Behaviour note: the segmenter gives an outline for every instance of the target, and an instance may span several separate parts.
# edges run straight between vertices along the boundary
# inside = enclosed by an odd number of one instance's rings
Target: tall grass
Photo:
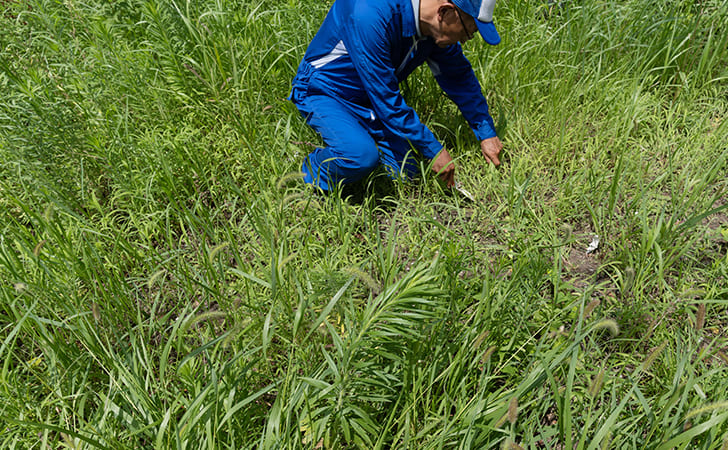
[[[0,12],[0,328],[0,448],[584,448],[724,448],[728,443],[727,369],[728,237],[726,186],[728,127],[728,9],[722,1],[647,2],[499,2],[495,16],[504,42],[495,48],[474,41],[464,46],[483,85],[505,147],[503,167],[486,165],[468,128],[423,69],[402,88],[408,100],[455,154],[459,181],[479,199],[473,203],[444,191],[423,163],[423,176],[412,184],[393,183],[380,174],[324,197],[304,189],[297,173],[301,159],[319,140],[285,99],[297,64],[331,2],[250,3],[244,0],[88,2],[35,0],[2,2]],[[598,234],[596,251],[586,250]]]

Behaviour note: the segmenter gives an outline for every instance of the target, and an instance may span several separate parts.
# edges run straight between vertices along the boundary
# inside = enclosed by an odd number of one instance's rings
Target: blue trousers
[[[408,141],[389,132],[379,120],[375,118],[372,110],[342,99],[316,94],[293,100],[295,104],[309,125],[321,135],[326,146],[317,148],[304,159],[302,166],[305,182],[317,186],[326,191],[333,189],[338,183],[349,183],[357,181],[366,176],[381,165],[390,177],[408,179],[413,178],[419,171],[417,166],[414,152]]]

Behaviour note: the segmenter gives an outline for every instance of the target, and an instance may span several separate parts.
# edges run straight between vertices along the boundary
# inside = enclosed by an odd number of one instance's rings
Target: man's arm
[[[371,102],[373,111],[379,120],[393,133],[407,140],[428,159],[434,159],[443,148],[442,144],[437,140],[431,130],[424,125],[414,110],[406,104],[400,92],[391,53],[394,40],[401,40],[402,31],[397,23],[388,4],[384,2],[373,3],[365,2],[356,2],[346,23],[342,28],[344,35],[344,42],[354,65]]]
[[[462,53],[461,45],[457,44],[434,52],[428,63],[436,79],[443,90],[457,105],[476,136],[480,141],[481,151],[486,160],[496,165],[500,164],[499,155],[503,146],[496,133],[493,120],[489,113],[488,103],[482,93],[480,84],[475,76],[471,65]]]

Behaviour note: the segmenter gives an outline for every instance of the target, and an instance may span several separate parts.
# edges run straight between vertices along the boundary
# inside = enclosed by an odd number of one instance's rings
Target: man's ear
[[[438,10],[437,8],[438,17],[441,22],[446,20],[447,16],[455,11],[455,6],[452,4],[448,2],[444,2],[439,5]]]

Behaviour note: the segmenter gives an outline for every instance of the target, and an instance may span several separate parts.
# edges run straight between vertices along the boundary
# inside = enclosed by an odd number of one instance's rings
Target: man
[[[455,166],[449,153],[405,102],[399,90],[399,83],[426,61],[440,86],[457,105],[479,140],[483,156],[496,166],[500,164],[498,157],[502,148],[479,83],[460,46],[479,32],[487,43],[496,45],[501,41],[491,19],[496,0],[336,0],[306,52],[293,81],[290,98],[311,126],[323,137],[326,147],[316,149],[303,160],[304,181],[328,192],[340,182],[347,183],[361,179],[381,164],[392,177],[411,178],[417,171],[412,148],[433,162],[432,168],[450,187],[454,186]]]

